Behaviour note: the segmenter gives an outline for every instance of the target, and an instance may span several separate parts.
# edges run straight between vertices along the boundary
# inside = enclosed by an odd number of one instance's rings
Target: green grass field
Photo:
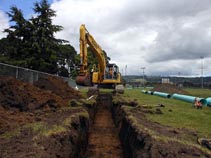
[[[204,98],[211,97],[211,89],[206,89],[192,88],[185,88],[184,90],[191,94],[191,95],[200,97]]]
[[[164,98],[152,95],[142,93],[140,89],[125,89],[125,93],[123,94],[124,98],[124,99],[132,101],[135,100],[140,104],[138,105],[145,105],[152,106],[156,105],[161,104],[165,105],[165,107],[161,109],[164,114],[162,115],[153,115],[147,114],[148,118],[156,122],[166,125],[178,128],[186,128],[194,130],[198,132],[199,136],[203,137],[207,137],[211,138],[211,108],[209,107],[204,106],[202,110],[193,108],[191,103],[189,103],[173,99]],[[207,89],[193,89],[187,88],[189,89],[183,89],[186,90],[190,95],[207,98],[205,97],[211,97],[211,90]],[[88,90],[89,89],[85,88],[80,90],[83,96],[85,97]],[[100,92],[111,92],[111,90],[109,89],[100,89]]]
[[[164,114],[162,115],[150,115],[149,113],[148,117],[152,120],[160,123],[166,125],[178,128],[186,128],[194,130],[198,132],[199,136],[206,137],[211,137],[211,108],[209,107],[203,107],[203,109],[202,110],[193,108],[191,103],[188,103],[181,101],[173,99],[169,99],[156,96],[142,93],[140,89],[126,89],[125,91],[124,98],[129,100],[133,100],[136,99],[140,106],[141,105],[147,105],[151,106],[159,104],[161,104],[165,105],[165,107],[160,109],[162,110]],[[201,97],[205,97],[211,96],[211,90],[203,89],[184,89],[186,90],[192,95]]]

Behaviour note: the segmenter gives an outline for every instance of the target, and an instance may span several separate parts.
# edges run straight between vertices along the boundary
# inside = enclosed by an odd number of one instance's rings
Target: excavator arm
[[[107,63],[104,53],[101,48],[90,33],[89,33],[85,27],[85,25],[81,25],[80,28],[80,70],[79,74],[76,78],[76,83],[79,85],[86,86],[90,86],[94,84],[106,86],[111,86],[115,87],[116,84],[120,84],[121,82],[121,74],[119,73],[118,66],[115,64],[111,64]],[[90,72],[88,69],[88,59],[87,52],[88,46],[90,47],[93,52],[96,56],[98,61],[98,68],[94,72]]]
[[[87,49],[89,45],[90,47],[96,55],[98,60],[98,75],[99,73],[98,79],[100,83],[103,79],[103,75],[106,67],[106,60],[103,52],[101,48],[97,43],[93,37],[87,30],[85,27],[84,23],[83,25],[80,26],[80,64],[80,70],[79,74],[76,79],[76,83],[80,85],[88,86],[92,85],[91,78],[92,77],[89,71],[88,72]]]

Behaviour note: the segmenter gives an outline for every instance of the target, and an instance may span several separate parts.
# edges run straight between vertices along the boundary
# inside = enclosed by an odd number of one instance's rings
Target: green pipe
[[[155,91],[154,90],[153,95],[154,95],[166,98],[170,98],[171,96],[172,95],[167,93]]]
[[[207,97],[209,98],[206,98],[207,104],[207,106],[211,106],[211,97]]]
[[[146,91],[144,90],[142,90],[142,93],[146,93]]]
[[[195,103],[194,102],[197,97],[200,103],[201,102],[202,105],[207,105],[207,100],[206,99],[193,96],[184,95],[180,94],[176,94],[176,93],[172,95],[172,98],[179,100],[184,101],[191,103]]]
[[[153,92],[151,91],[147,91],[147,94],[149,94],[153,95]]]

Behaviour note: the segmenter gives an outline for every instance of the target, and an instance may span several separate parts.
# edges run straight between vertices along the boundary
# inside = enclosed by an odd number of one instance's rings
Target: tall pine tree
[[[23,15],[21,10],[20,10],[15,6],[14,6],[10,8],[10,12],[7,13],[10,18],[10,22],[14,22],[14,25],[10,26],[10,28],[4,30],[7,34],[7,38],[4,39],[4,40],[7,44],[7,46],[3,48],[4,54],[6,54],[10,59],[12,64],[15,63],[13,64],[19,63],[19,65],[26,66],[26,62],[25,60],[21,60],[23,59],[27,56],[26,55],[24,51],[27,39],[28,33],[26,28],[27,28],[28,23],[25,19]]]
[[[54,25],[52,23],[52,18],[56,16],[55,11],[51,9],[49,4],[48,4],[47,0],[42,0],[40,3],[36,2],[34,5],[34,14],[35,16],[28,20],[25,19],[23,15],[21,10],[14,6],[11,7],[9,12],[7,13],[10,19],[11,25],[8,29],[4,29],[7,34],[7,38],[0,39],[0,62],[10,63],[9,64],[21,66],[37,70],[56,74],[55,73],[67,76],[69,76],[69,70],[73,70],[75,66],[75,55],[77,54],[74,48],[64,40],[56,39],[54,35],[57,32],[62,30],[62,26]],[[69,69],[67,71],[67,64]]]
[[[58,71],[57,67],[57,53],[59,50],[58,44],[59,45],[62,41],[63,40],[59,40],[54,37],[54,33],[58,32],[58,31],[62,30],[62,27],[57,25],[53,25],[52,22],[52,17],[56,16],[55,11],[51,9],[50,10],[50,6],[47,1],[48,0],[42,0],[40,3],[36,2],[34,6],[34,10],[36,17],[32,17],[31,21],[33,29],[33,34],[31,38],[32,46],[32,51],[34,59],[32,60],[31,67],[43,71],[51,73],[55,73]]]

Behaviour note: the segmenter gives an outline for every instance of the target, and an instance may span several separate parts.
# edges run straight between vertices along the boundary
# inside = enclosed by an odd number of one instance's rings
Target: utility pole
[[[125,77],[127,74],[127,65],[125,65]]]
[[[144,79],[145,67],[141,67],[141,68],[143,72],[143,88],[144,86]]]
[[[203,88],[203,68],[204,70],[203,61],[203,56],[199,57],[201,58],[201,88]]]

